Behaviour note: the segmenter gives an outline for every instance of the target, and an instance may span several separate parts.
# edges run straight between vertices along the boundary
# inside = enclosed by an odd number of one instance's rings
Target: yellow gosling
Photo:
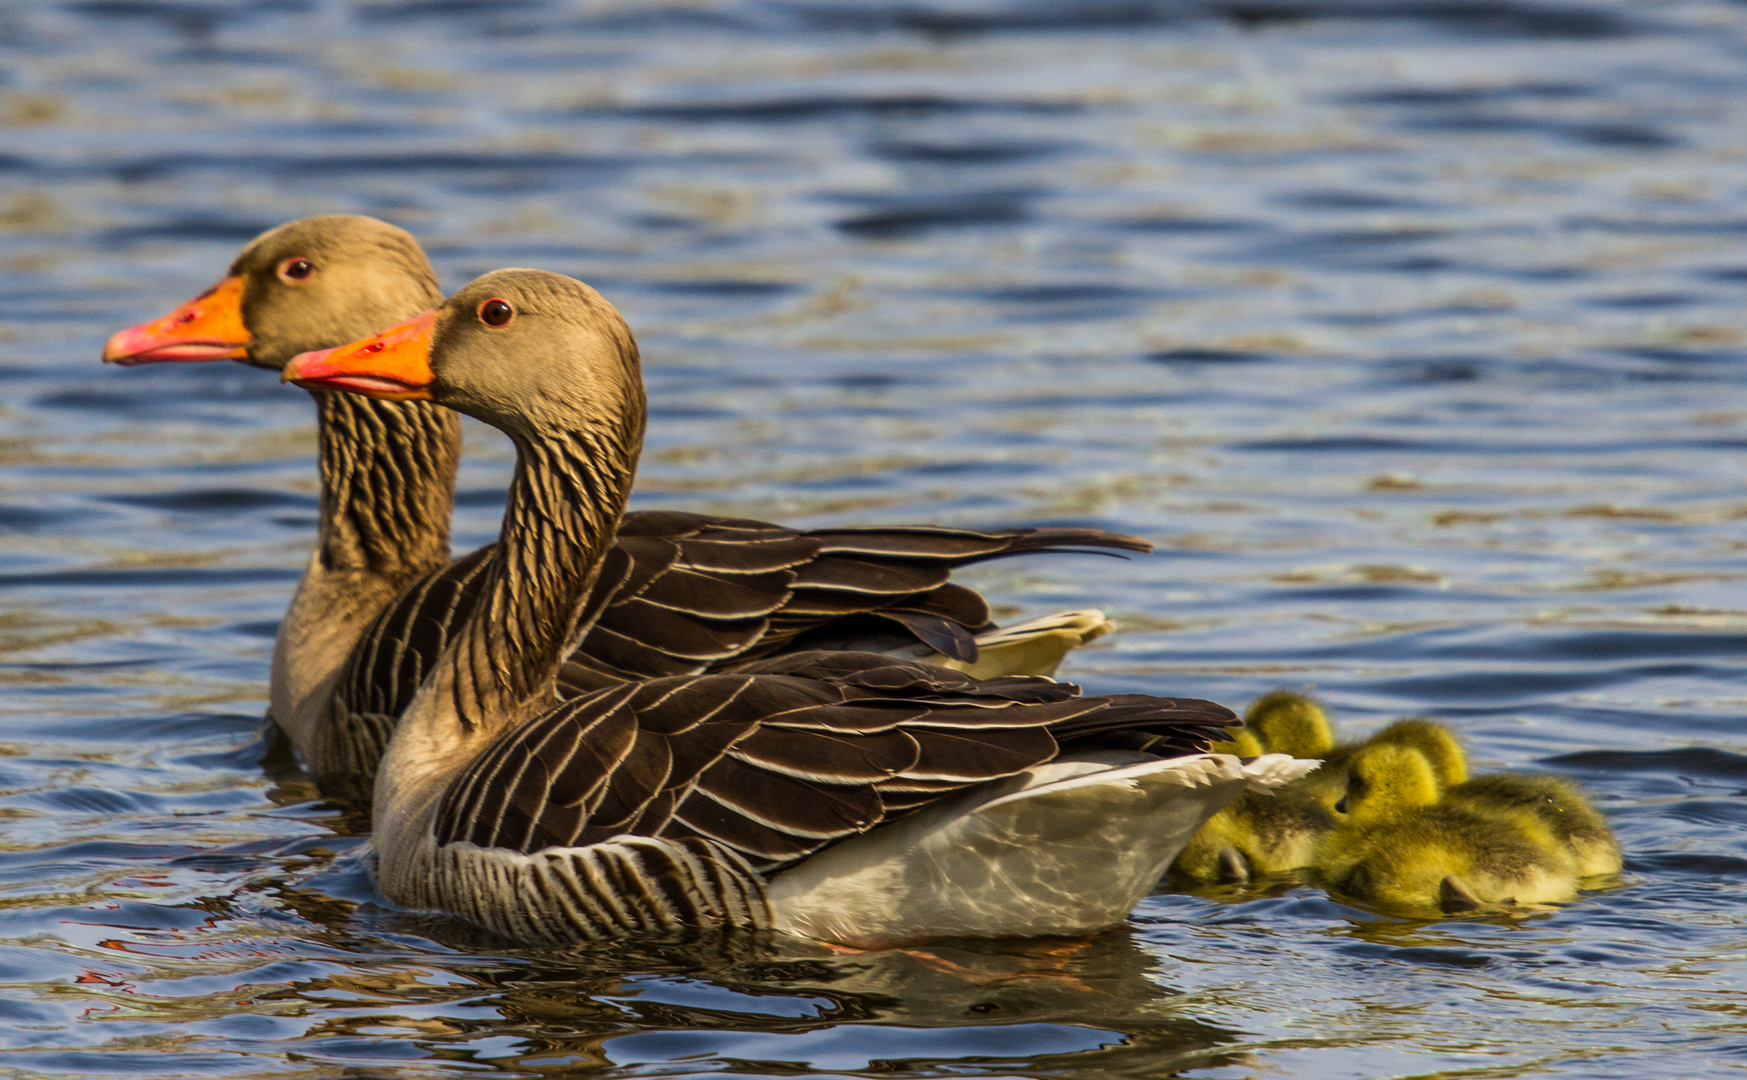
[[[1572,855],[1580,878],[1616,874],[1623,868],[1619,846],[1605,821],[1573,783],[1546,775],[1502,774],[1470,777],[1464,752],[1455,735],[1445,726],[1426,718],[1408,718],[1396,721],[1372,737],[1370,743],[1411,746],[1427,756],[1443,791],[1443,802],[1479,812],[1508,815],[1533,814]]]
[[[1302,779],[1274,794],[1247,793],[1209,820],[1190,841],[1173,864],[1178,874],[1199,881],[1247,882],[1259,876],[1290,871],[1310,865],[1320,836],[1335,824],[1331,806],[1339,797],[1338,790],[1325,799],[1278,797],[1305,784]],[[1314,701],[1300,694],[1282,689],[1259,698],[1246,713],[1245,726],[1213,750],[1250,758],[1288,745],[1310,758],[1320,758],[1334,743],[1327,715]]]
[[[1603,818],[1574,783],[1554,776],[1521,774],[1493,774],[1474,778],[1445,792],[1444,799],[1452,805],[1488,812],[1531,813],[1571,852],[1578,876],[1586,878],[1616,874],[1623,868],[1620,846]]]
[[[1431,764],[1440,789],[1462,782],[1468,777],[1465,752],[1453,733],[1443,725],[1426,718],[1403,718],[1393,722],[1363,741],[1337,744],[1324,757],[1324,764],[1314,773],[1279,792],[1282,797],[1290,799],[1312,798],[1332,810],[1347,792],[1349,760],[1363,747],[1374,745],[1396,745],[1418,750]]]
[[[1316,702],[1304,695],[1292,691],[1280,690],[1266,695],[1254,702],[1245,716],[1245,728],[1254,732],[1261,745],[1269,752],[1287,753],[1296,758],[1323,759],[1334,746],[1333,732],[1326,713]]]
[[[1335,825],[1334,814],[1315,802],[1282,800],[1269,793],[1247,792],[1208,821],[1189,841],[1173,865],[1179,874],[1200,881],[1247,882],[1264,875],[1282,873],[1306,867],[1312,864],[1320,837]]]
[[[1275,746],[1294,746],[1309,757],[1322,760],[1323,764],[1316,771],[1276,792],[1276,797],[1297,804],[1314,804],[1328,814],[1345,792],[1345,761],[1354,744],[1336,744],[1331,723],[1322,707],[1307,696],[1292,691],[1280,690],[1264,696],[1252,704],[1245,717],[1246,728],[1255,732],[1264,749],[1272,753]]]
[[[1361,747],[1349,760],[1344,823],[1323,837],[1316,854],[1317,875],[1332,889],[1380,905],[1449,911],[1470,911],[1488,904],[1556,902],[1573,898],[1578,888],[1575,862],[1555,835],[1533,813],[1495,814],[1439,802],[1440,786],[1431,761],[1419,750],[1399,744],[1383,743]]]

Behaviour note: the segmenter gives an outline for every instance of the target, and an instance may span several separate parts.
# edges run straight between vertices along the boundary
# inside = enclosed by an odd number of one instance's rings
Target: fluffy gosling
[[[1424,717],[1399,720],[1374,735],[1370,742],[1403,745],[1419,750],[1431,763],[1443,792],[1442,802],[1484,813],[1533,813],[1574,857],[1578,875],[1584,878],[1618,873],[1622,867],[1621,849],[1604,819],[1574,784],[1559,777],[1525,774],[1492,774],[1470,778],[1460,741],[1448,728]]]
[[[1488,904],[1557,902],[1575,897],[1577,889],[1576,861],[1534,812],[1492,813],[1440,802],[1440,786],[1433,765],[1420,750],[1393,742],[1367,745],[1354,752],[1348,764],[1348,791],[1340,806],[1346,820],[1322,838],[1314,858],[1317,876],[1332,889],[1379,905],[1458,912],[1474,910]]]
[[[1331,808],[1339,793],[1325,799],[1279,796],[1306,783],[1303,779],[1276,793],[1247,792],[1203,825],[1172,865],[1179,874],[1200,881],[1248,882],[1261,875],[1281,873],[1310,866],[1320,836],[1336,824]],[[1246,715],[1244,727],[1213,749],[1247,758],[1273,751],[1319,759],[1334,743],[1327,715],[1314,701],[1293,692],[1279,690],[1255,701]]]
[[[1201,827],[1172,863],[1178,873],[1196,880],[1246,883],[1261,875],[1282,873],[1312,865],[1320,837],[1335,825],[1335,815],[1316,802],[1283,800],[1269,793],[1246,792]]]

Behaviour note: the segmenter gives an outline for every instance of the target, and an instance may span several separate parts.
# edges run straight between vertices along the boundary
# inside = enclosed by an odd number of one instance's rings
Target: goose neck
[[[461,439],[459,417],[451,411],[425,402],[393,402],[334,392],[315,392],[318,420],[321,503],[318,557],[323,568],[329,572],[369,574],[400,582],[411,579],[449,560],[450,524]]]
[[[641,428],[613,425],[537,437],[515,436],[518,460],[486,594],[451,653],[453,704],[462,729],[493,731],[554,703],[557,672],[596,614],[584,611],[603,557],[612,544],[630,491],[641,441]]]

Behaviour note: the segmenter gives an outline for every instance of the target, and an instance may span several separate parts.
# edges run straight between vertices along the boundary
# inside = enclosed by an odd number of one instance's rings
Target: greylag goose
[[[605,594],[597,620],[564,667],[563,685],[573,692],[651,676],[696,673],[801,648],[869,648],[987,673],[1052,673],[1065,652],[1102,634],[1110,625],[1099,612],[1071,612],[997,630],[980,595],[948,581],[952,569],[979,561],[1032,552],[1094,549],[1148,551],[1145,540],[1093,529],[1012,529],[986,532],[932,527],[870,527],[798,531],[762,522],[671,511],[628,513],[598,586]],[[487,548],[450,563],[449,524],[461,435],[456,413],[422,402],[316,391],[321,493],[319,542],[274,643],[270,714],[317,773],[372,773],[399,714],[477,597]],[[278,371],[295,354],[360,338],[442,302],[434,273],[418,242],[403,230],[365,216],[323,216],[282,225],[249,243],[217,286],[159,319],[113,335],[103,359],[123,364],[231,359]]]
[[[1077,688],[1032,675],[985,680],[891,656],[849,651],[788,654],[725,672],[660,677],[560,699],[557,679],[578,627],[589,626],[641,446],[646,413],[636,347],[618,312],[588,286],[552,273],[505,269],[475,280],[434,312],[354,344],[295,357],[282,376],[305,387],[440,402],[505,430],[519,452],[500,539],[479,566],[479,596],[401,719],[377,773],[372,825],[380,889],[395,903],[461,914],[518,941],[561,942],[703,925],[765,927],[865,947],[949,935],[997,936],[1088,932],[1118,923],[1153,884],[1194,829],[1243,790],[1277,787],[1314,765],[1277,754],[1248,761],[1204,751],[1236,717],[1212,702],[1136,696],[1080,697]]]
[[[439,589],[450,565],[450,518],[462,434],[456,413],[424,403],[379,401],[346,394],[315,393],[321,494],[317,545],[276,636],[269,690],[271,716],[316,772],[371,771],[383,736],[370,722],[353,731],[336,716],[336,700],[362,703],[376,700],[369,673],[345,671],[368,626],[422,584]],[[159,319],[116,333],[106,343],[103,360],[126,365],[232,359],[277,371],[297,353],[357,338],[441,301],[441,292],[426,256],[408,233],[371,218],[312,218],[269,231],[244,249],[220,283]]]

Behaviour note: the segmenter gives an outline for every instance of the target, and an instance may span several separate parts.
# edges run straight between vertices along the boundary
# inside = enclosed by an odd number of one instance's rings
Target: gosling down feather
[[[979,531],[922,526],[795,530],[758,521],[671,511],[627,513],[597,583],[594,624],[580,635],[560,680],[567,694],[658,676],[702,673],[789,651],[841,647],[890,652],[981,674],[1051,674],[1067,650],[1092,641],[1112,626],[1099,612],[1074,612],[1000,630],[980,594],[948,581],[953,570],[976,562],[1044,551],[1149,551],[1144,540],[1095,529],[1056,528]],[[372,774],[395,723],[481,595],[490,548],[450,562],[450,518],[462,436],[456,412],[400,395],[377,399],[312,388],[317,410],[321,491],[318,544],[276,638],[270,690],[272,716],[316,772]],[[103,359],[120,364],[233,360],[278,371],[295,355],[352,341],[441,303],[436,277],[422,249],[407,232],[364,216],[322,216],[282,225],[248,244],[219,285],[161,318],[114,334]]]
[[[1028,675],[986,680],[901,658],[849,651],[773,656],[730,672],[672,675],[560,697],[558,682],[577,626],[590,627],[640,447],[646,412],[635,346],[619,314],[588,286],[557,275],[515,269],[481,277],[428,316],[349,346],[298,356],[284,378],[314,388],[429,399],[504,429],[519,451],[501,538],[479,567],[478,595],[395,729],[375,781],[374,834],[382,892],[395,902],[461,914],[520,941],[558,942],[699,925],[763,926],[866,947],[951,935],[1081,933],[1115,924],[1150,887],[1194,828],[1244,790],[1282,785],[1311,766],[1277,755],[1246,763],[1204,751],[1236,717],[1210,702],[1136,696],[1081,697],[1075,687]]]
[[[1586,878],[1617,874],[1623,866],[1619,845],[1604,819],[1574,783],[1562,778],[1537,774],[1503,773],[1469,776],[1465,753],[1458,739],[1447,727],[1429,719],[1411,718],[1394,722],[1374,736],[1372,742],[1389,742],[1417,749],[1429,760],[1441,788],[1441,801],[1479,813],[1532,814],[1574,858],[1577,875]]]
[[[1313,700],[1291,691],[1277,691],[1257,700],[1246,715],[1244,728],[1214,749],[1246,756],[1268,752],[1324,759],[1321,769],[1265,798],[1247,794],[1212,819],[1186,846],[1174,867],[1180,874],[1202,880],[1247,881],[1253,876],[1309,867],[1315,861],[1319,839],[1341,820],[1333,809],[1348,790],[1348,768],[1354,754],[1367,747],[1395,746],[1417,751],[1430,767],[1440,803],[1472,813],[1509,816],[1534,815],[1573,860],[1578,876],[1585,879],[1617,874],[1623,865],[1619,846],[1607,824],[1575,784],[1558,777],[1512,773],[1471,776],[1462,743],[1446,725],[1424,717],[1407,717],[1390,723],[1362,742],[1337,743],[1327,715]]]

